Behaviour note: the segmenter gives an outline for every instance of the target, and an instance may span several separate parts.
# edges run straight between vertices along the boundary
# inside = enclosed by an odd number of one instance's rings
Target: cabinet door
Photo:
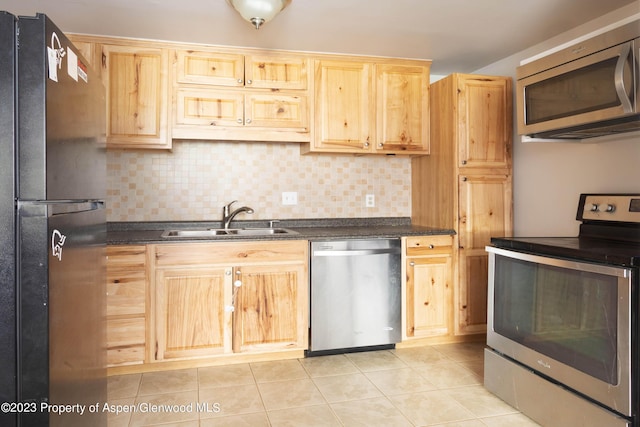
[[[309,62],[307,58],[302,56],[270,55],[261,55],[253,54],[245,56],[245,78],[247,87],[257,88],[287,90],[306,90],[308,86],[309,66]]]
[[[409,154],[429,154],[429,66],[390,65],[382,64],[376,66],[377,86],[377,124],[376,151]]]
[[[168,54],[166,49],[138,46],[101,45],[102,63],[102,77],[107,93],[107,144],[113,147],[142,148],[171,148],[171,139],[168,127],[168,96]]]
[[[374,124],[375,118],[375,107],[372,96],[372,65],[367,63],[322,60],[315,62],[315,127],[314,148],[318,151],[325,149],[332,152],[372,152],[371,132],[375,130]]]
[[[512,101],[511,82],[510,78],[483,76],[460,75],[458,79],[458,109],[459,167],[474,167],[509,168],[511,163],[512,119]]]
[[[304,265],[292,264],[293,265],[246,266],[235,269],[234,280],[240,280],[242,284],[236,291],[235,299],[236,303],[233,322],[233,349],[237,352],[256,350],[307,348],[307,289],[305,276],[306,272]]]
[[[299,130],[304,132],[308,132],[308,99],[306,96],[280,92],[276,93],[263,93],[249,92],[245,97],[245,125],[255,127],[275,128],[285,130]]]
[[[181,83],[236,87],[244,86],[244,56],[240,54],[224,53],[218,52],[191,50],[178,50],[174,51],[176,67],[176,82]]]
[[[451,308],[450,285],[452,267],[451,256],[445,256],[426,258],[407,258],[406,314],[406,337],[425,337],[450,334],[450,318]]]
[[[231,287],[231,268],[208,268],[204,269],[156,269],[155,316],[156,360],[205,356],[231,352],[231,312],[225,308],[232,304]]]
[[[459,178],[459,224],[458,228],[459,260],[458,329],[459,333],[483,332],[486,328],[487,276],[488,257],[484,247],[489,245],[491,237],[511,236],[512,232],[512,184],[510,175],[466,175]]]
[[[175,96],[176,120],[173,127],[177,131],[182,126],[186,125],[191,126],[195,125],[206,128],[201,131],[206,132],[208,128],[240,127],[244,125],[244,95],[239,92],[227,90],[193,89],[177,89]]]

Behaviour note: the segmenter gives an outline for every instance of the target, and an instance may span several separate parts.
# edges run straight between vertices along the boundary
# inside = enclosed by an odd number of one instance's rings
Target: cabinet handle
[[[246,124],[250,124],[251,123],[251,119],[249,118],[247,119],[246,120]]]

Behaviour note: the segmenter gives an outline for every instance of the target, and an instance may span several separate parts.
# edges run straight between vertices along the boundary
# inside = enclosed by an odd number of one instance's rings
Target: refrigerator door
[[[39,410],[43,401],[53,404],[77,404],[81,407],[106,402],[105,301],[106,267],[106,233],[104,204],[100,202],[76,203],[27,203],[18,204],[19,253],[17,266],[19,279],[19,376],[19,402],[36,402]],[[106,415],[100,411],[91,414],[86,409],[83,414],[74,412],[59,416],[41,412],[21,414],[24,425],[78,426],[95,426],[106,425]]]
[[[16,315],[15,282],[15,224],[14,161],[15,119],[14,111],[15,103],[14,87],[15,83],[15,17],[5,12],[0,12],[0,91],[0,159],[0,322],[0,391],[0,402],[16,402]],[[0,425],[9,426],[15,424],[15,414],[0,412]]]
[[[40,14],[33,18],[20,18],[18,23],[20,31],[17,74],[19,83],[18,92],[18,157],[18,198],[22,200],[104,200],[106,196],[105,115],[106,102],[104,86],[83,57],[60,30],[44,15]]]

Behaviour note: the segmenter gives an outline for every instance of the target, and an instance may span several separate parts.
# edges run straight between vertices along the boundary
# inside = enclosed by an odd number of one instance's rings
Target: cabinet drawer
[[[453,236],[447,235],[439,235],[437,236],[415,236],[407,237],[406,254],[408,256],[423,256],[443,254],[447,254],[452,252]]]
[[[108,258],[107,267],[107,315],[136,315],[145,313],[146,293],[147,284],[146,277],[146,246],[108,246],[107,251]]]
[[[143,363],[145,350],[145,320],[143,316],[138,318],[120,319],[110,319],[107,323],[107,364],[111,366],[115,365],[135,363]]]
[[[308,250],[308,241],[253,241],[249,242],[233,241],[228,242],[171,244],[155,245],[155,253],[156,267],[175,266],[193,267],[199,265],[215,266],[216,265],[235,266],[259,262],[272,262],[276,263],[296,261],[307,262]]]

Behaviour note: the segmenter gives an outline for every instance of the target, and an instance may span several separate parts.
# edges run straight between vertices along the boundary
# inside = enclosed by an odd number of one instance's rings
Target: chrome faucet
[[[231,222],[237,214],[242,213],[240,212],[245,212],[249,214],[253,214],[254,210],[250,207],[244,206],[237,209],[230,213],[230,209],[233,204],[237,202],[237,199],[228,204],[223,207],[223,212],[222,221],[224,229],[228,229]]]

